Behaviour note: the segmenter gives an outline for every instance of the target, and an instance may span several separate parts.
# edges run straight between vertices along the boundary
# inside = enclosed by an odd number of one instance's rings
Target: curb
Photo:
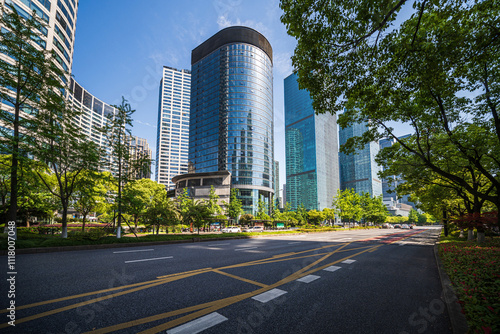
[[[458,301],[456,294],[449,277],[446,273],[443,266],[442,262],[438,254],[438,247],[439,241],[434,246],[434,253],[443,291],[443,295],[452,327],[453,334],[462,334],[467,333],[468,329],[467,321],[465,316],[462,312],[462,308]]]

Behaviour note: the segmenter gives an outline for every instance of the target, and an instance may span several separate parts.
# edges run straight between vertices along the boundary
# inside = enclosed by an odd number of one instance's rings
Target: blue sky
[[[278,0],[188,0],[184,1],[162,0],[139,1],[135,0],[86,0],[79,3],[73,63],[73,74],[76,80],[93,95],[107,103],[120,104],[121,96],[125,96],[135,110],[133,134],[147,139],[155,157],[159,83],[164,65],[181,69],[190,69],[191,50],[223,28],[235,25],[243,25],[258,30],[268,39],[273,48],[274,82],[275,157],[280,163],[280,184],[285,183],[284,112],[283,79],[292,73],[291,56],[296,43],[294,39],[286,34],[286,29],[280,21],[281,11]]]

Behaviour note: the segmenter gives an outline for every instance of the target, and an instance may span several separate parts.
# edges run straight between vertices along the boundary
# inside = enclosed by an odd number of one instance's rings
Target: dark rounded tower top
[[[231,43],[236,43],[238,42],[251,44],[261,49],[268,55],[272,62],[272,48],[268,40],[260,33],[254,29],[242,26],[233,26],[221,30],[194,49],[192,51],[192,56],[191,63],[192,65],[208,55],[215,50],[224,45]]]

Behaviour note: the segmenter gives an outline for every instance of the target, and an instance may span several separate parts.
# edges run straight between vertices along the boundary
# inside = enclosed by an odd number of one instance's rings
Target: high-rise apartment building
[[[378,175],[378,173],[381,169],[379,165],[375,162],[375,157],[379,151],[379,142],[370,142],[364,146],[363,150],[358,150],[353,154],[347,155],[343,153],[339,154],[341,181],[341,189],[343,190],[351,188],[360,194],[364,192],[368,193],[374,197],[382,195],[382,181]],[[368,124],[366,122],[359,124],[355,124],[348,128],[340,129],[339,133],[340,141],[340,145],[345,144],[349,138],[359,136],[368,130]]]
[[[77,13],[78,9],[78,0],[14,0],[0,0],[0,4],[4,5],[12,5],[19,15],[26,19],[30,18],[34,11],[48,26],[41,31],[41,39],[36,43],[47,50],[54,50],[56,63],[63,69],[71,73],[72,66]],[[0,109],[8,111],[13,108],[7,101],[0,101]],[[21,111],[21,118],[25,114]],[[64,79],[69,80],[69,76]],[[69,81],[65,82],[69,85]]]
[[[190,70],[178,70],[164,65],[162,78],[160,82],[157,130],[156,162],[155,177],[157,182],[164,185],[168,188],[172,188],[176,185],[172,182],[172,178],[177,175],[188,173],[188,157],[190,110],[191,74]]]
[[[313,209],[320,210],[332,206],[332,200],[340,186],[339,177],[338,146],[336,115],[327,114],[316,115],[312,105],[312,101],[308,91],[299,89],[296,73],[284,79],[285,109],[285,135],[286,157],[286,197],[293,210],[302,204],[309,210]]]
[[[255,30],[245,27],[236,26],[221,30],[193,50],[191,59],[192,73],[190,121],[189,159],[195,173],[221,171],[226,170],[232,173],[232,188],[238,188],[245,212],[256,214],[258,207],[258,203],[261,199],[270,207],[271,196],[274,192],[273,105],[272,47],[266,38]]]
[[[82,132],[86,137],[107,151],[101,158],[100,171],[109,171],[112,173],[117,173],[117,166],[112,161],[110,157],[111,150],[108,146],[108,142],[106,136],[99,129],[106,125],[108,121],[107,116],[114,115],[116,111],[115,107],[106,103],[94,96],[77,82],[71,78],[67,98],[71,108],[79,111],[80,115],[74,120],[78,125]],[[152,154],[146,139],[133,136],[128,139],[128,144],[130,148],[130,152],[133,159],[141,157],[151,159]],[[145,171],[137,173],[136,178],[150,178],[150,172]]]

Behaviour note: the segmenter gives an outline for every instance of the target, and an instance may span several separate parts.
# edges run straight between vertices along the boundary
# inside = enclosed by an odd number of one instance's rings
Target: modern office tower
[[[403,210],[409,206],[415,208],[415,204],[409,200],[409,195],[398,196],[394,190],[400,183],[404,182],[404,180],[395,175],[392,175],[382,180],[383,199],[387,206],[397,208],[399,204],[399,206],[403,208]],[[389,147],[396,143],[396,140],[393,138],[384,138],[379,141],[380,148],[381,150],[387,147]],[[408,138],[412,135],[408,134],[403,136],[398,137],[398,139],[403,139]],[[393,191],[393,192],[389,193],[389,191]],[[391,181],[391,184],[388,182]]]
[[[292,209],[296,209],[302,203],[308,211],[312,209],[321,210],[332,206],[332,200],[340,186],[339,177],[338,148],[336,115],[327,114],[316,115],[312,105],[312,101],[308,91],[299,89],[296,73],[284,79],[285,109],[286,182],[286,198]]]
[[[191,72],[188,70],[180,70],[165,66],[164,65],[162,78],[160,82],[157,135],[155,180],[159,183],[164,185],[168,188],[172,188],[176,185],[171,181],[174,176],[188,173],[188,159],[190,104],[191,80]]]
[[[373,197],[382,195],[382,182],[377,174],[381,169],[379,165],[375,162],[375,157],[379,151],[379,142],[372,142],[365,145],[362,150],[358,150],[353,154],[347,155],[343,153],[339,154],[341,181],[341,189],[344,190],[349,188],[353,189],[360,194],[364,192],[370,193]],[[367,122],[359,124],[355,124],[349,128],[339,129],[340,145],[344,145],[349,138],[362,135],[368,128]]]
[[[280,196],[279,169],[279,161],[274,160],[274,199],[276,204],[277,202],[278,207],[281,207],[281,201],[282,201]]]
[[[273,94],[272,47],[266,38],[258,32],[246,27],[236,26],[221,30],[193,50],[191,61],[192,67],[189,154],[189,161],[195,173],[222,171],[226,170],[232,173],[232,188],[238,188],[244,211],[256,215],[259,199],[263,200],[269,207],[271,195],[274,191],[273,168],[274,157],[273,148]]]

